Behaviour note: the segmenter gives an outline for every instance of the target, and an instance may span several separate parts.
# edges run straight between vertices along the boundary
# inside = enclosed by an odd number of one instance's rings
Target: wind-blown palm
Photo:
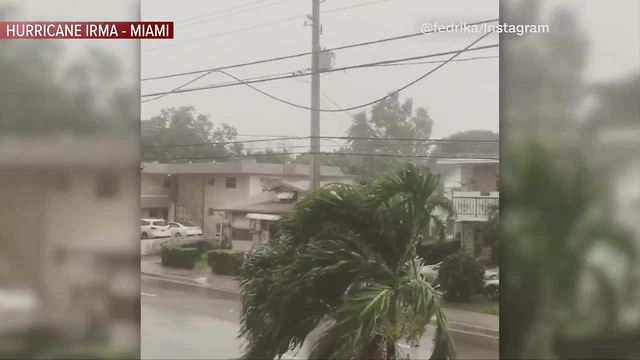
[[[310,332],[320,326],[324,329],[309,355],[314,359],[393,359],[397,357],[396,344],[400,339],[415,344],[423,334],[428,323],[435,317],[437,330],[432,358],[454,359],[455,353],[440,304],[440,296],[419,274],[421,263],[415,250],[418,243],[431,237],[434,222],[443,228],[440,219],[433,215],[437,208],[450,209],[450,203],[436,191],[440,178],[428,170],[409,164],[370,187],[334,185],[316,191],[298,203],[289,215],[280,221],[276,238],[270,247],[249,257],[244,264],[241,279],[242,312],[240,336],[246,340],[245,358],[273,359],[301,346]]]

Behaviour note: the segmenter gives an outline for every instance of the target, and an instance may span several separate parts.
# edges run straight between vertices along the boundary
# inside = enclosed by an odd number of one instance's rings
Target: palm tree
[[[435,317],[436,333],[431,359],[455,359],[455,353],[441,305],[440,294],[420,277],[421,260],[416,256],[416,244],[434,236],[433,228],[443,228],[436,209],[451,209],[450,202],[437,192],[439,177],[425,168],[409,164],[371,186],[331,185],[310,194],[279,222],[277,236],[272,245],[246,259],[241,276],[242,315],[240,336],[246,340],[245,359],[273,359],[302,346],[308,335],[316,328],[323,329],[310,354],[310,359],[398,359],[397,343],[401,340],[416,346],[430,321]]]

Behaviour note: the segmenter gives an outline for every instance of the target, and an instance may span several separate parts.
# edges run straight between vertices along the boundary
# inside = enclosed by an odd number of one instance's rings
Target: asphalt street
[[[230,359],[240,357],[243,342],[237,338],[239,313],[239,302],[236,294],[191,286],[162,279],[143,277],[141,294],[142,302],[142,346],[141,353],[143,359]],[[463,315],[468,317],[468,312],[456,312],[447,310],[447,314],[459,359],[498,359],[497,322],[489,324],[494,318],[484,318],[478,313],[479,319],[465,323]],[[426,333],[418,349],[406,349],[411,355],[412,359],[423,359],[428,358],[433,330],[431,327]],[[303,349],[297,354],[290,354],[286,358],[305,358],[307,349]]]

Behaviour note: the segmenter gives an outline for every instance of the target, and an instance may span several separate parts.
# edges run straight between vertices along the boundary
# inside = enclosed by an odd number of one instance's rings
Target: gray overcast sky
[[[190,26],[180,20],[255,1],[246,0],[188,1],[153,0],[142,2],[142,19],[147,20],[176,20],[175,40],[144,41],[142,45],[142,77],[230,64],[308,51],[310,47],[310,27],[304,25],[304,16],[273,25],[227,35],[218,34],[310,13],[311,0],[268,0],[254,6],[275,4],[261,9],[223,18],[229,12],[216,15],[217,19]],[[323,48],[418,32],[423,22],[475,21],[498,17],[498,0],[455,1],[393,0],[388,1],[362,0],[326,0],[320,7],[325,10],[367,3],[372,3],[365,6],[322,14],[323,35],[321,41]],[[412,97],[416,106],[425,106],[435,122],[433,137],[439,137],[470,129],[498,130],[498,58],[449,64],[418,84],[401,93],[401,98]],[[171,106],[194,105],[198,111],[210,115],[215,123],[226,122],[236,127],[241,134],[268,134],[309,135],[309,112],[276,102],[244,86],[233,87],[167,96],[157,101],[142,104],[142,116],[146,119]],[[376,99],[414,79],[438,64],[370,68],[322,75],[321,87],[323,94],[342,107],[349,107]],[[438,34],[336,52],[336,66],[340,67],[379,60],[414,56],[463,48],[481,34]],[[307,77],[256,84],[261,88],[277,96],[304,105],[309,105],[309,83]],[[230,70],[235,76],[245,77],[309,69],[310,57]],[[343,135],[350,123],[350,115],[343,113],[323,113],[321,119],[321,135]],[[175,79],[142,83],[142,93],[169,90],[190,78]],[[229,80],[222,75],[212,74],[193,85],[204,85]],[[498,48],[475,52],[464,56],[498,55]],[[492,35],[477,45],[496,44],[499,38]],[[209,36],[206,40],[184,43],[180,42]],[[323,107],[336,107],[323,99]]]
[[[498,129],[498,59],[490,59],[449,64],[421,83],[403,92],[402,97],[412,97],[416,106],[426,106],[435,122],[434,135],[438,137],[469,129]],[[468,21],[497,17],[498,0],[390,0],[380,3],[321,15],[324,31],[322,46],[331,47],[419,31],[420,24],[429,21]],[[142,51],[142,77],[209,67],[306,51],[310,50],[310,31],[300,18],[275,25],[168,48]],[[574,12],[588,39],[587,78],[594,81],[623,78],[640,67],[640,0],[554,0],[540,2],[548,8],[566,5]],[[202,113],[210,114],[215,123],[226,122],[237,127],[240,133],[308,135],[309,112],[277,103],[243,86],[169,96],[157,101],[142,105],[142,118],[149,118],[167,106],[193,105]],[[434,65],[375,68],[323,75],[322,92],[342,106],[350,106],[371,100],[415,78]],[[139,2],[133,0],[37,0],[13,1],[1,0],[2,4],[15,4],[24,11],[14,20],[136,20]],[[142,48],[147,49],[287,18],[310,12],[311,0],[268,0],[261,4],[279,3],[273,6],[224,19],[217,19],[185,28],[177,26],[175,40],[142,42]],[[473,35],[449,35],[439,34],[339,52],[335,64],[341,66],[384,59],[424,54],[463,47],[473,40]],[[143,20],[178,20],[208,13],[257,0],[181,0],[146,0],[140,5]],[[138,41],[116,40],[64,40],[64,45],[75,50],[70,54],[80,54],[84,46],[102,47],[121,60],[127,75],[138,72]],[[309,103],[309,85],[300,78],[260,84],[260,88],[304,105]],[[246,77],[309,68],[309,58],[233,70],[235,75]],[[321,126],[323,135],[343,135],[349,123],[349,117],[342,113],[331,114],[323,113]],[[170,89],[186,79],[144,83],[142,93]],[[364,3],[375,0],[327,0],[322,5],[324,10]],[[196,83],[202,85],[227,80],[217,74]],[[485,50],[482,54],[496,55],[498,50]],[[484,44],[497,42],[497,37],[491,36]]]

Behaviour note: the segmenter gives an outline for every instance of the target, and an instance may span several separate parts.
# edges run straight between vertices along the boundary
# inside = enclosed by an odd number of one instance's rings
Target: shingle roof
[[[285,175],[309,175],[310,166],[301,164],[287,164],[283,169],[283,164],[261,163],[254,161],[238,161],[236,162],[196,163],[144,163],[142,173],[153,174],[245,174],[268,175],[280,176]],[[321,166],[321,175],[324,177],[347,177],[339,167],[327,166]]]

